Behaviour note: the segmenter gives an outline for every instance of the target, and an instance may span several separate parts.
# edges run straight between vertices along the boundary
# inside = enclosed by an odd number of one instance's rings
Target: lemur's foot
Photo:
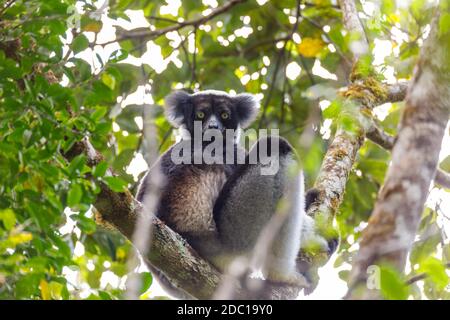
[[[318,278],[317,268],[325,263],[337,249],[339,245],[339,236],[337,230],[335,230],[329,221],[321,221],[320,216],[315,219],[305,214],[302,231],[301,242],[301,249],[297,261],[297,269],[311,285],[303,291],[307,295],[314,291],[318,283],[319,277]],[[319,193],[316,189],[312,189],[307,192],[305,199],[306,205],[306,210],[311,205],[318,200]],[[315,266],[311,265],[314,260]]]
[[[322,227],[318,227],[316,223],[313,218],[309,216],[305,216],[302,230],[301,241],[301,250],[305,252],[318,253],[326,253],[329,257],[335,252],[338,247],[339,243],[339,237],[336,230],[332,229],[328,230]]]
[[[335,229],[325,221],[322,223],[316,221],[310,216],[306,215],[304,218],[301,243],[302,251],[311,251],[314,253],[327,253],[329,258],[336,250],[339,244],[339,235]],[[305,206],[306,212],[313,203],[319,200],[319,191],[315,188],[308,190],[305,196]]]

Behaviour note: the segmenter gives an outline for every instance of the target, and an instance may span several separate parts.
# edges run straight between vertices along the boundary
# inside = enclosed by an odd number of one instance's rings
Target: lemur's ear
[[[260,105],[258,99],[254,95],[246,93],[242,93],[234,97],[233,98],[236,107],[236,111],[239,118],[239,123],[242,128],[248,127],[255,119],[258,113]]]
[[[189,93],[179,90],[181,91],[176,91],[172,93],[165,98],[165,114],[168,121],[177,129],[183,122],[184,118],[184,110],[185,106],[189,101],[191,96]]]

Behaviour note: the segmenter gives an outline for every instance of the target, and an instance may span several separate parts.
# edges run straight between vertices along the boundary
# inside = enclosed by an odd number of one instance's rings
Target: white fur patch
[[[200,91],[193,94],[191,95],[193,96],[206,95],[211,94],[209,95],[214,95],[230,97],[234,97],[228,93],[224,91],[216,90],[206,90],[204,91]]]

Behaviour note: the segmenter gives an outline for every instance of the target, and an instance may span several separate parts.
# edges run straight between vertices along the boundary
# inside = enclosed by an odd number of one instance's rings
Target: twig
[[[280,116],[280,124],[283,124],[285,119],[285,97],[287,88],[287,84],[288,80],[286,76],[285,75],[283,82],[282,92],[281,95]],[[285,74],[286,72],[286,67],[285,69]],[[288,57],[287,61],[289,59]],[[287,65],[286,63],[285,65]]]
[[[319,4],[307,2],[302,2],[301,4],[306,6],[307,7],[314,7],[319,9],[324,8],[330,8],[339,9],[341,8],[337,5],[330,4],[328,5]]]
[[[177,22],[177,24],[169,26],[165,28],[154,30],[149,30],[130,32],[115,39],[98,45],[104,46],[111,43],[119,42],[125,40],[136,38],[143,38],[154,39],[169,32],[179,30],[187,26],[192,26],[196,27],[226,12],[235,6],[248,0],[231,0],[219,8],[218,7],[211,11],[211,13],[205,16],[195,19],[182,22]]]
[[[2,16],[6,10],[10,7],[11,7],[11,5],[15,3],[16,0],[11,0],[10,2],[6,3],[4,7],[0,10],[0,16]]]
[[[180,22],[176,20],[163,17],[153,16],[147,16],[146,19],[150,20],[154,20],[167,22],[172,23],[176,23],[176,24],[180,23]]]
[[[185,46],[185,43],[186,41],[189,37],[191,33],[190,33],[183,39],[182,39],[178,47],[179,48],[181,48],[186,58],[186,62],[188,67],[187,69],[190,70],[192,70],[192,67],[190,61],[189,54]],[[181,39],[181,35],[178,30],[177,32],[178,34]]]
[[[167,130],[164,135],[158,148],[159,153],[160,152],[164,144],[167,140],[168,138],[171,134],[173,130],[173,127],[169,127],[171,128]]]
[[[393,148],[395,141],[395,137],[388,134],[381,129],[373,123],[366,132],[366,137],[383,148],[389,150]]]
[[[259,122],[260,129],[262,125],[265,124],[265,118],[267,110],[269,104],[275,88],[275,84],[277,77],[281,64],[282,57],[284,56],[286,44],[287,43],[286,41],[283,47],[278,53],[271,81],[270,88],[262,108],[263,110],[262,115]]]
[[[192,71],[191,84],[195,84],[197,82],[196,71],[196,63],[197,39],[197,28],[198,27],[194,26],[194,33],[193,31],[194,37],[194,48],[192,60]]]
[[[344,27],[346,27],[347,31],[364,39],[358,39],[360,40],[358,44],[362,48],[357,52],[353,52],[354,60],[357,61],[360,56],[360,52],[365,53],[369,53],[369,43],[368,39],[361,22],[359,19],[358,14],[354,0],[339,0],[339,4],[342,10]]]
[[[412,277],[406,281],[406,285],[411,285],[416,282],[419,281],[423,280],[429,276],[427,273],[422,273]],[[447,268],[450,268],[450,263],[446,263],[444,266]]]
[[[310,69],[308,68],[307,67],[303,56],[300,54],[299,56],[300,62],[303,68],[307,74],[308,77],[310,81],[311,85],[315,85],[316,83],[316,82],[312,74]]]
[[[279,42],[283,41],[287,41],[290,39],[288,34],[287,36],[284,36],[276,38],[265,39],[258,41],[247,47],[242,47],[239,51],[238,49],[234,49],[226,51],[224,50],[215,54],[215,57],[220,57],[239,56],[243,56],[252,51],[253,50],[266,45],[273,45]]]
[[[295,22],[286,40],[282,48],[278,53],[274,71],[273,74],[270,88],[267,97],[263,106],[263,110],[262,115],[259,122],[259,128],[264,123],[268,105],[269,105],[275,87],[275,83],[279,69],[281,65],[281,60],[286,50],[287,43],[292,40],[292,38],[298,27],[300,15],[301,15],[300,0],[297,0],[296,5],[296,9],[297,7],[296,13]]]
[[[373,123],[369,128],[366,133],[366,137],[375,143],[387,150],[391,150],[394,146],[395,142],[395,137],[386,133],[380,128]],[[438,168],[436,171],[434,182],[442,187],[450,189],[450,174],[449,174]]]
[[[435,183],[445,188],[450,189],[450,174],[443,171],[444,170],[438,169],[437,168],[435,179]]]

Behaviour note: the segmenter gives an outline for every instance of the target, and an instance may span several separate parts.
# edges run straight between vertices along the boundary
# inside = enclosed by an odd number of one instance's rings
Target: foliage
[[[276,128],[295,145],[306,126],[313,122],[316,134],[303,158],[309,185],[313,183],[320,166],[321,160],[338,121],[346,121],[341,112],[348,108],[336,94],[336,89],[347,85],[351,69],[350,58],[351,38],[343,29],[340,10],[329,0],[301,1],[298,26],[295,22],[296,0],[244,1],[203,24],[184,24],[178,30],[159,35],[149,32],[176,25],[178,21],[193,21],[227,2],[183,0],[174,12],[168,13],[166,2],[146,0],[110,0],[107,12],[101,8],[103,1],[94,4],[88,0],[5,0],[0,3],[0,299],[123,299],[130,244],[118,234],[97,227],[93,221],[92,203],[99,191],[99,183],[104,182],[114,190],[135,189],[138,177],[130,163],[139,161],[147,152],[142,130],[142,118],[145,110],[152,110],[162,153],[172,142],[170,126],[163,117],[163,97],[176,87],[191,90],[208,89],[254,93],[262,97],[263,116],[253,126]],[[374,67],[381,78],[410,79],[433,7],[424,0],[413,0],[409,6],[397,7],[393,1],[362,1],[360,9],[372,50],[385,45],[393,49]],[[389,162],[389,153],[367,141],[358,154],[357,162],[347,184],[347,191],[337,219],[342,241],[335,266],[343,270],[348,267],[363,225],[368,219]],[[424,213],[420,237],[410,257],[413,268],[409,276],[425,271],[433,275],[425,279],[425,289],[413,297],[448,298],[448,281],[438,251],[444,251],[444,261],[448,263],[450,248],[437,221],[440,208],[428,208]],[[67,162],[64,156],[78,140],[86,136],[106,160],[91,169],[84,155]],[[395,134],[402,103],[390,104],[386,119],[376,119],[385,131]],[[386,298],[408,298],[408,292],[398,288],[398,276],[386,269],[384,279],[395,279],[382,287]],[[131,31],[125,29],[140,13],[147,25]],[[151,274],[143,273],[143,298],[152,281]],[[335,81],[315,69],[318,64],[336,76]],[[373,69],[374,61],[370,58],[358,73]],[[118,44],[111,40],[112,20],[119,40]],[[118,177],[107,177],[107,167],[113,168]],[[441,28],[448,28],[448,17],[442,17]],[[106,275],[118,283],[105,283]],[[319,104],[323,110],[321,118]]]

